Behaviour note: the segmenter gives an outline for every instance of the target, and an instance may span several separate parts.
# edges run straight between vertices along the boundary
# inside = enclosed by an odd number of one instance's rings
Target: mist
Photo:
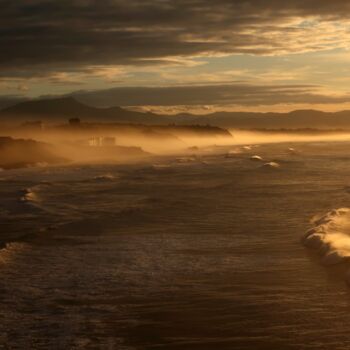
[[[68,122],[55,125],[44,125],[39,122],[31,122],[20,125],[2,128],[3,136],[12,137],[12,142],[3,137],[0,152],[0,168],[17,167],[26,164],[33,166],[46,164],[69,163],[116,163],[150,161],[155,157],[170,156],[203,156],[214,153],[230,154],[231,157],[240,152],[238,146],[280,143],[325,142],[340,142],[350,140],[350,133],[345,132],[310,130],[293,130],[271,131],[226,129],[210,126],[146,125],[102,123],[81,123],[79,119],[73,119]]]
[[[100,124],[80,123],[80,121],[74,121],[70,124],[63,124],[43,127],[40,123],[31,123],[20,126],[5,129],[2,147],[0,151],[4,160],[0,164],[25,163],[27,155],[29,163],[54,163],[59,159],[69,162],[102,162],[106,163],[143,161],[152,157],[159,156],[182,155],[201,153],[204,148],[213,145],[232,144],[234,139],[227,130],[208,126],[155,126],[112,124]],[[28,143],[35,146],[34,156],[29,157],[28,148]],[[45,157],[41,156],[45,148],[46,153]],[[5,137],[12,137],[11,141]]]
[[[230,132],[234,135],[234,139],[236,144],[263,144],[274,143],[297,142],[325,142],[330,141],[339,142],[350,141],[350,133],[348,132],[319,131],[305,132],[306,131],[290,130],[289,132],[271,131],[252,131],[232,130],[231,128]]]

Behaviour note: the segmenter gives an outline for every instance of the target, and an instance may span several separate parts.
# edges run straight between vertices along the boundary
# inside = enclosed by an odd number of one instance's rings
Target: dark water
[[[349,143],[296,145],[301,152],[293,156],[285,151],[290,145],[268,145],[227,158],[220,154],[188,162],[178,162],[174,159],[158,160],[158,165],[144,164],[124,166],[108,165],[80,166],[4,172],[0,173],[0,221],[1,239],[4,247],[0,253],[0,348],[9,349],[324,349],[350,349],[350,295],[341,270],[322,266],[319,259],[301,245],[300,238],[309,227],[312,216],[337,208],[349,206],[350,166]],[[280,169],[262,169],[260,163],[250,161],[249,156],[255,153],[281,164]]]

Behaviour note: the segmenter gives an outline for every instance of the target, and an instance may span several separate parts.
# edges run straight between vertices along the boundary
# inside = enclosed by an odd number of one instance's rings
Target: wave
[[[22,191],[20,200],[23,202],[35,204],[39,204],[42,200],[41,193],[42,195],[44,188],[46,191],[48,187],[52,186],[54,185],[50,182],[46,181],[41,181],[41,182],[33,186],[27,188]]]
[[[255,161],[263,161],[263,158],[262,157],[257,155],[254,155],[250,157],[250,160]]]
[[[238,154],[242,153],[242,150],[240,148],[237,148],[229,150],[225,155],[225,158],[235,158]]]
[[[350,208],[338,208],[327,213],[323,216],[312,221],[313,227],[307,231],[302,240],[305,246],[312,248],[320,253],[322,257],[322,262],[327,265],[335,265],[346,261],[350,261]]]
[[[189,157],[184,156],[182,157],[180,157],[176,158],[176,162],[181,164],[184,163],[188,163],[195,162],[199,160],[198,156],[187,156]]]
[[[27,243],[19,242],[9,242],[4,244],[4,245],[5,246],[0,249],[0,265],[5,265],[11,263],[18,253],[22,253],[26,250],[30,249],[28,244]]]
[[[114,175],[110,173],[105,173],[107,174],[98,175],[93,178],[94,181],[111,181],[115,179],[115,176]]]
[[[21,197],[21,201],[26,202],[35,203],[40,202],[40,198],[39,194],[37,190],[39,185],[25,189]]]
[[[287,151],[289,154],[296,155],[298,153],[297,150],[291,147],[287,149]]]
[[[267,162],[269,163],[264,163],[266,164],[262,165],[263,168],[267,168],[274,169],[280,168],[280,164],[276,162]]]
[[[173,168],[171,164],[152,164],[151,166],[152,170],[158,171],[162,171],[173,170]]]

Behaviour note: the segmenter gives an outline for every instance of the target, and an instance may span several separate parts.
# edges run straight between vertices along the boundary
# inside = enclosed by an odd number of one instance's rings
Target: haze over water
[[[347,160],[348,142],[333,143],[275,144],[243,149],[238,153],[225,156],[230,148],[224,147],[214,154],[185,160],[168,157],[132,165],[81,165],[5,171],[1,175],[1,239],[5,247],[0,253],[1,305],[0,342],[5,348],[68,349],[348,349],[350,342],[347,324],[350,320],[349,293],[342,268],[323,266],[318,255],[303,246],[300,241],[314,216],[348,205],[349,196],[347,176],[350,166]],[[279,162],[280,168],[267,168],[248,158],[256,153],[267,161]],[[295,148],[297,153],[290,153],[289,147]]]

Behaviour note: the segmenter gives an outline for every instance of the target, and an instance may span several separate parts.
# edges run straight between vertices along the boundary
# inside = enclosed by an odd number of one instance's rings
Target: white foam
[[[198,161],[198,157],[196,156],[189,156],[187,157],[180,157],[176,158],[176,162],[179,163],[189,163]]]
[[[268,168],[279,168],[280,166],[280,164],[276,162],[267,162],[269,163],[265,163],[263,166],[263,167]]]
[[[291,147],[287,149],[287,152],[292,155],[296,155],[298,153],[297,150]]]
[[[10,263],[14,259],[17,254],[29,249],[29,245],[25,243],[15,242],[11,242],[13,243],[6,243],[5,247],[1,249],[0,250],[0,264],[2,265]]]
[[[255,161],[262,161],[263,159],[263,158],[257,155],[254,155],[250,157],[250,160]]]
[[[229,150],[225,156],[227,158],[235,157],[236,155],[241,153],[241,150],[238,148],[234,149]]]
[[[115,176],[114,175],[110,173],[105,173],[107,174],[103,174],[95,176],[94,179],[96,181],[111,181],[115,179]]]
[[[25,202],[39,202],[40,199],[36,191],[35,185],[34,187],[25,189],[22,197],[21,198],[22,201]]]
[[[350,261],[350,208],[340,208],[329,212],[325,215],[319,218],[313,220],[313,227],[307,231],[302,240],[305,245],[318,251],[322,257],[322,262],[327,265],[333,265],[341,263],[348,260]]]

